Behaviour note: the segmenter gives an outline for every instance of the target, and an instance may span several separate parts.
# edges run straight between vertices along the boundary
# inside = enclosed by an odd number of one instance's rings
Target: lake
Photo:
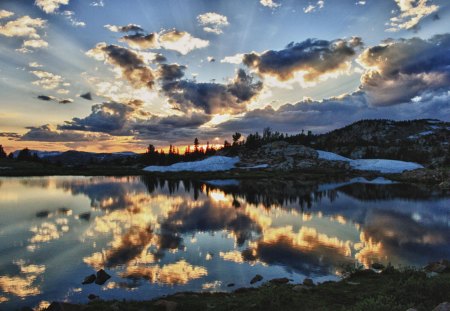
[[[310,277],[316,282],[337,280],[346,266],[360,264],[367,266],[375,262],[406,266],[421,266],[433,260],[450,257],[450,195],[432,187],[393,183],[383,179],[368,181],[362,178],[325,184],[303,183],[291,180],[255,180],[171,181],[149,177],[31,177],[25,178],[0,178],[0,310],[26,306],[35,307],[53,301],[87,302],[89,293],[105,299],[126,299],[141,300],[182,291],[227,291],[250,285],[249,281],[258,273],[264,277],[264,281],[285,276],[298,283]],[[94,284],[82,285],[83,279],[102,267],[113,277],[102,286]]]

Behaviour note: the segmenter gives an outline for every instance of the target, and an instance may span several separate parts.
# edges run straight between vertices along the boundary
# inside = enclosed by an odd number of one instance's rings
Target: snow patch
[[[228,186],[239,186],[240,182],[238,180],[234,179],[225,179],[221,180],[208,180],[204,182],[206,183],[213,186],[223,186],[221,187]]]
[[[332,161],[345,161],[349,163],[352,168],[357,170],[374,171],[378,171],[382,173],[401,173],[405,171],[413,170],[423,168],[423,166],[417,163],[394,160],[380,159],[361,159],[353,160],[339,155],[334,153],[323,151],[318,150],[319,158]]]
[[[220,171],[232,170],[239,161],[239,157],[212,156],[206,159],[200,161],[190,162],[184,162],[176,163],[172,165],[168,166],[149,166],[143,169],[149,172],[175,172],[188,171],[197,172]]]

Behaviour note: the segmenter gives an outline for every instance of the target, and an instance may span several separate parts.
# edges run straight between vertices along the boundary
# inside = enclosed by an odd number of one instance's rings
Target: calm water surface
[[[26,306],[35,307],[54,300],[86,302],[89,294],[96,294],[105,299],[147,299],[180,291],[217,291],[249,286],[249,280],[256,274],[261,274],[265,280],[285,276],[299,282],[308,277],[318,281],[338,279],[343,266],[358,263],[369,265],[373,262],[392,263],[396,265],[421,265],[440,258],[450,258],[450,196],[435,189],[378,180],[370,183],[361,179],[350,182],[306,186],[292,181],[236,180],[203,182],[169,181],[144,177],[45,177],[41,178],[0,178],[0,311]],[[112,277],[105,285],[80,285],[83,278],[103,267]]]

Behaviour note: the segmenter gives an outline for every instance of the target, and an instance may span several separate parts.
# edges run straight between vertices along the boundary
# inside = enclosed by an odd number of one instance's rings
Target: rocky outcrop
[[[349,163],[342,161],[331,161],[320,159],[317,151],[311,148],[302,145],[290,144],[284,141],[277,141],[265,145],[255,150],[246,150],[239,154],[241,161],[239,164],[240,167],[251,167],[264,164],[268,165],[270,169],[284,171],[293,170],[312,169],[322,167],[327,167],[345,169],[350,169]]]

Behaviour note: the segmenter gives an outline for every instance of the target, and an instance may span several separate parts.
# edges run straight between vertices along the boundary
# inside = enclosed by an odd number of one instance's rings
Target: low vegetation
[[[320,310],[380,311],[384,310],[397,311],[403,311],[413,308],[419,311],[424,310],[432,310],[438,305],[446,301],[450,301],[450,273],[446,272],[432,276],[416,269],[408,268],[399,270],[389,267],[379,273],[369,270],[356,270],[347,278],[339,282],[327,282],[314,286],[287,284],[279,284],[267,282],[257,288],[243,288],[230,293],[182,293],[149,301],[95,301],[81,307],[80,310],[211,310],[217,311],[226,310]]]

